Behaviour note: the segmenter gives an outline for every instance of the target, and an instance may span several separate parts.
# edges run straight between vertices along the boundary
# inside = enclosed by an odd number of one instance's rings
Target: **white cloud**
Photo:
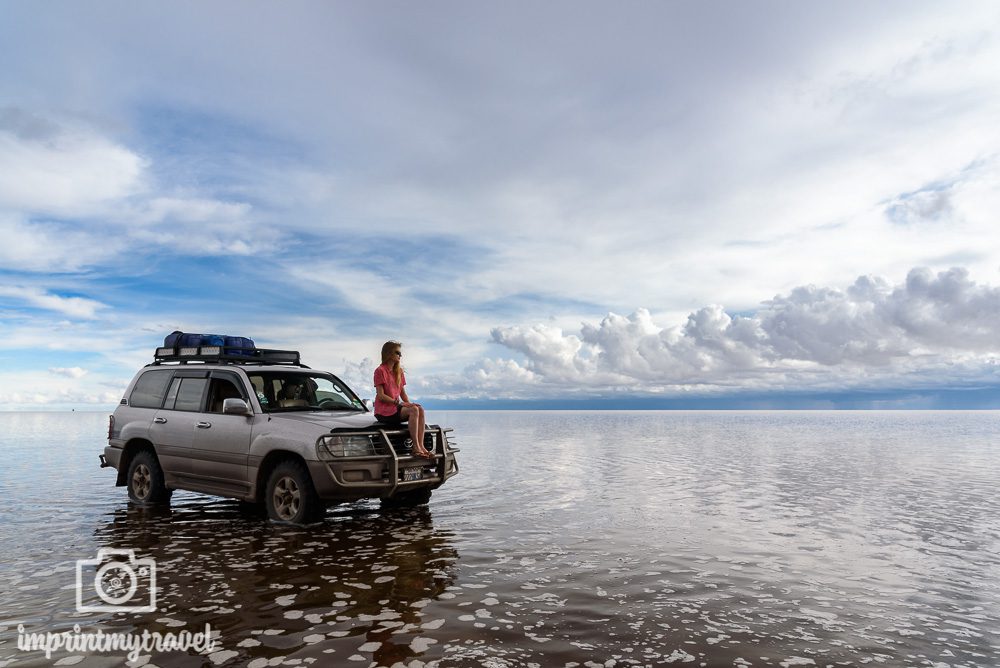
[[[107,305],[92,299],[81,297],[66,297],[51,293],[37,287],[27,286],[6,286],[0,285],[0,297],[8,297],[21,301],[30,306],[66,315],[74,318],[89,319],[95,318],[101,310],[106,309]]]
[[[53,367],[48,369],[49,373],[70,378],[77,379],[81,378],[86,375],[87,375],[88,371],[80,367],[71,367],[67,368]]]
[[[66,223],[30,222],[17,215],[0,213],[0,238],[4,239],[0,247],[0,269],[34,272],[47,272],[55,274],[74,272],[113,259],[125,246],[123,239],[100,231]]]
[[[578,334],[543,325],[498,327],[493,330],[493,341],[525,356],[523,364],[509,359],[503,365],[508,380],[520,381],[509,390],[522,392],[531,387],[560,385],[598,390],[626,387],[640,393],[688,386],[769,389],[828,387],[834,382],[854,387],[882,383],[929,371],[948,375],[947,367],[959,375],[988,377],[1000,350],[1000,288],[976,284],[962,268],[936,273],[924,268],[912,269],[903,285],[891,286],[885,280],[862,275],[846,291],[805,285],[763,303],[754,315],[730,315],[719,305],[706,306],[690,314],[683,326],[659,327],[645,308],[625,317],[611,313],[598,324],[584,323]],[[468,370],[468,379],[485,377],[479,370]]]
[[[128,149],[79,124],[59,123],[17,108],[0,109],[0,208],[37,215],[88,215],[106,210],[107,206],[134,193],[140,188],[146,161]]]

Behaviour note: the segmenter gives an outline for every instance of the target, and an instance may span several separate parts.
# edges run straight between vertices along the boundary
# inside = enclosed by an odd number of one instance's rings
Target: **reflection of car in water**
[[[331,657],[322,650],[336,648],[333,658],[347,659],[340,647],[355,649],[361,642],[380,641],[379,664],[388,666],[416,655],[408,646],[423,621],[427,603],[439,598],[456,583],[458,555],[451,532],[436,528],[430,507],[422,506],[402,512],[363,506],[345,506],[330,512],[330,521],[304,529],[251,520],[232,501],[188,501],[167,506],[130,506],[113,511],[109,521],[97,528],[94,537],[97,549],[131,549],[156,562],[160,592],[157,612],[106,620],[110,626],[131,625],[152,631],[201,630],[207,622],[222,633],[225,649],[242,651],[236,665],[246,665],[251,657]],[[280,628],[280,633],[270,637],[260,631]],[[312,645],[317,633],[329,635]],[[163,626],[165,620],[184,627]]]
[[[410,455],[406,428],[391,428],[376,422],[365,404],[339,377],[302,366],[297,352],[253,349],[235,351],[217,346],[158,348],[153,362],[138,372],[109,421],[109,444],[100,460],[118,471],[117,485],[127,487],[131,500],[147,503],[168,502],[173,489],[191,490],[263,505],[272,519],[303,524],[317,519],[329,504],[364,498],[380,498],[386,505],[413,506],[429,502],[431,492],[459,471],[449,429],[429,424],[424,435],[424,446],[435,455],[432,461]]]

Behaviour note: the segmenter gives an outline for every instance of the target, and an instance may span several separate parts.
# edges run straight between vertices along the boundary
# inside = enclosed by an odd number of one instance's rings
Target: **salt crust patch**
[[[395,578],[391,576],[380,576],[373,581],[377,584],[381,584],[391,582],[395,580]]]
[[[269,665],[269,660],[265,658],[258,658],[251,661],[247,664],[247,668],[264,668]]]
[[[239,652],[231,650],[218,651],[207,656],[214,664],[219,665],[239,655]]]
[[[262,644],[259,640],[248,638],[243,640],[235,645],[238,647],[249,648],[259,646]]]
[[[679,649],[675,649],[669,656],[663,658],[664,663],[670,663],[681,662],[686,663],[695,661],[695,657],[683,650]]]
[[[297,619],[302,618],[304,613],[300,610],[291,610],[284,612],[283,617],[286,619],[293,620]]]
[[[325,640],[325,636],[321,634],[311,634],[303,638],[303,642],[308,645],[315,644],[324,640]]]
[[[58,666],[71,665],[75,665],[79,663],[84,660],[85,656],[83,655],[74,655],[72,656],[64,657],[55,662],[54,665]]]
[[[362,652],[371,653],[376,651],[382,646],[382,642],[368,642],[358,647],[357,651]]]
[[[155,620],[159,623],[163,624],[168,627],[173,628],[181,627],[186,625],[185,622],[170,618],[165,617]]]
[[[798,657],[792,657],[780,662],[780,666],[783,668],[789,668],[793,666],[797,666],[816,665],[814,660],[810,658]]]
[[[437,619],[422,624],[421,627],[428,630],[435,630],[440,628],[446,623],[446,619]]]
[[[278,605],[283,606],[288,606],[292,604],[296,598],[297,594],[290,595],[282,596],[276,598],[275,601]]]
[[[437,640],[430,638],[416,637],[410,644],[410,649],[417,653],[424,653],[432,645],[437,643]]]

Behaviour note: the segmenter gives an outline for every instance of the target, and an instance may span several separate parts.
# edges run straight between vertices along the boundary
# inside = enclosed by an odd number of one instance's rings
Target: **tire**
[[[425,488],[399,494],[390,498],[382,499],[381,503],[384,508],[412,508],[429,503],[432,494],[432,490],[428,488]]]
[[[278,464],[268,478],[265,501],[268,517],[274,521],[293,524],[305,524],[318,520],[325,509],[316,492],[307,469],[300,461],[286,460]]]
[[[152,505],[168,503],[172,492],[164,486],[164,475],[155,453],[148,450],[143,450],[135,454],[130,463],[126,479],[129,498],[135,503]]]

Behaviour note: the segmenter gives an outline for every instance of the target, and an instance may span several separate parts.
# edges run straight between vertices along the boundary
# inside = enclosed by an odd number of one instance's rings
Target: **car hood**
[[[363,429],[371,426],[377,423],[373,413],[368,412],[362,413],[355,413],[340,411],[304,411],[300,412],[274,413],[269,415],[273,421],[286,420],[301,424],[313,425],[327,431],[334,428]]]

